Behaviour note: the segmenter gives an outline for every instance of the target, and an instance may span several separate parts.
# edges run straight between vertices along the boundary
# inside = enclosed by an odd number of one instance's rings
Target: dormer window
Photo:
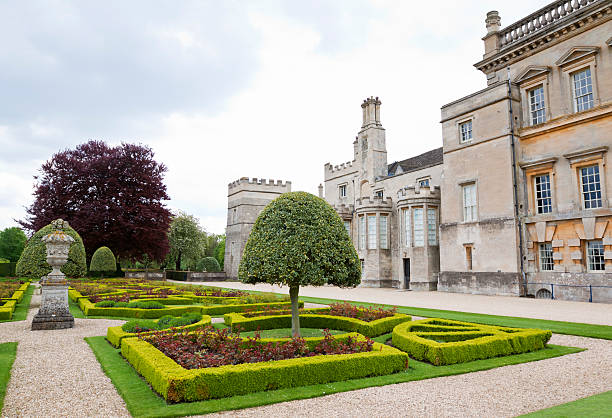
[[[460,139],[461,143],[465,143],[471,141],[473,137],[472,134],[472,121],[470,118],[470,120],[460,123],[459,126]]]

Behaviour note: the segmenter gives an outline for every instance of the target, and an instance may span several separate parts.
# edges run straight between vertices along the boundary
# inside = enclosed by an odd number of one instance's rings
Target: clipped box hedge
[[[544,348],[551,337],[551,331],[546,330],[511,328],[485,325],[442,319],[432,318],[400,324],[394,328],[392,336],[393,345],[408,354],[414,359],[428,362],[434,365],[446,365],[515,354],[533,351]]]
[[[392,316],[375,320],[370,322],[363,321],[359,319],[324,314],[329,311],[328,307],[315,309],[307,310],[308,313],[300,313],[300,326],[307,328],[329,329],[340,330],[351,332],[356,332],[368,337],[376,337],[391,332],[396,325],[403,323],[407,321],[411,321],[411,316],[404,314],[396,314]],[[232,327],[232,330],[237,329],[243,331],[247,331],[286,328],[291,328],[291,315],[287,314],[283,315],[273,315],[253,317],[249,318],[237,313],[224,314],[224,320],[227,325]]]
[[[12,294],[10,298],[0,300],[0,320],[10,320],[16,308],[17,304],[21,302],[26,291],[28,290],[29,282],[23,284]]]
[[[233,305],[201,306],[201,314],[214,315],[223,315],[227,313],[237,312],[260,311],[266,307],[273,308],[291,308],[291,302],[266,302],[262,303],[241,304]],[[304,302],[299,300],[299,307],[304,307]]]
[[[122,326],[115,327],[109,327],[107,331],[107,340],[114,346],[118,348],[120,347],[122,339],[132,337],[137,337],[143,335],[149,335],[158,331],[153,331],[141,333],[130,333],[123,331]],[[210,316],[206,315],[203,315],[201,320],[193,324],[188,325],[179,327],[176,327],[176,329],[185,330],[191,330],[208,325],[210,325],[212,320]]]
[[[94,303],[90,302],[87,298],[80,298],[78,301],[79,306],[86,316],[96,316],[119,317],[151,319],[158,319],[165,315],[180,316],[186,313],[201,313],[201,306],[184,306],[174,307],[170,306],[162,309],[147,309],[120,307],[121,308],[109,307],[96,307]]]
[[[152,345],[137,338],[124,338],[121,343],[121,353],[155,390],[169,402],[199,401],[214,398],[221,398],[255,392],[302,386],[390,374],[405,370],[408,365],[408,356],[395,348],[377,343],[373,344],[373,351],[353,354],[329,355],[255,363],[250,363],[192,370],[183,368]],[[320,341],[322,337],[306,339],[307,344],[313,345]],[[262,339],[261,343],[281,341],[281,339]],[[339,336],[346,338],[350,336],[364,338],[355,333]]]

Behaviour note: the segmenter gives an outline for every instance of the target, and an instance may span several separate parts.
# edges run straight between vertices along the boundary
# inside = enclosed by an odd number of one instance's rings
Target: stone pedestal
[[[33,319],[32,324],[32,330],[49,330],[70,328],[74,327],[74,318],[69,311],[68,298],[68,285],[65,283],[42,283],[42,296],[41,307]]]

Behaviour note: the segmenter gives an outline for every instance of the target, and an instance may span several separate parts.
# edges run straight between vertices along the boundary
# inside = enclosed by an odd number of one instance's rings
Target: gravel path
[[[40,295],[33,295],[27,321],[0,323],[0,343],[18,341],[17,355],[12,369],[2,412],[2,417],[49,417],[66,416],[109,417],[130,416],[124,403],[108,377],[104,373],[90,348],[83,337],[106,335],[107,327],[121,325],[124,321],[97,319],[75,319],[75,327],[70,329],[47,331],[30,331],[31,321],[40,306]]]
[[[266,416],[281,417],[373,417],[424,417],[481,417],[485,416],[510,417],[542,409],[606,391],[612,390],[612,341],[601,340],[555,334],[550,342],[554,344],[589,348],[583,352],[545,360],[459,375],[364,389],[305,400],[294,401],[243,410],[222,412],[216,416],[256,417]]]
[[[458,293],[438,292],[417,292],[386,288],[367,288],[359,287],[352,289],[343,289],[331,286],[313,287],[300,287],[300,296],[306,296],[368,302],[395,305],[478,313],[507,316],[544,319],[571,322],[607,325],[612,326],[612,304],[522,298],[510,296],[488,296]],[[238,282],[192,282],[197,284],[247,290],[253,290],[282,293],[288,294],[288,288],[275,285],[260,284],[254,285],[249,285]]]

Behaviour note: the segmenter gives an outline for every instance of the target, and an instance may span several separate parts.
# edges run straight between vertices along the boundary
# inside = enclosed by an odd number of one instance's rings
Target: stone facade
[[[277,181],[244,177],[228,185],[228,213],[226,233],[226,243],[224,263],[224,271],[228,280],[237,279],[239,263],[251,230],[259,214],[267,204],[283,193],[291,192],[291,182]]]
[[[441,107],[443,147],[409,159],[387,164],[386,134],[380,119],[381,100],[371,97],[362,102],[363,123],[353,144],[353,160],[339,165],[324,164],[324,187],[319,186],[319,195],[332,205],[342,218],[362,260],[362,286],[504,295],[524,295],[612,303],[612,266],[612,167],[608,163],[612,134],[612,0],[556,1],[503,29],[498,12],[487,13],[484,58],[474,66],[486,75],[486,88]],[[244,228],[231,216],[240,199],[230,184],[228,232],[238,242],[235,254],[240,255],[252,223],[265,203],[265,198],[244,215]],[[226,250],[226,269],[238,261],[230,261],[229,246]],[[255,184],[244,179],[243,188]],[[284,192],[273,184],[276,194]],[[268,201],[277,195],[267,193]]]
[[[498,12],[487,13],[484,57],[475,66],[486,75],[487,88],[442,107],[442,125],[444,145],[444,178],[442,184],[441,262],[439,290],[494,294],[526,294],[575,300],[612,301],[612,290],[601,286],[612,286],[612,170],[606,162],[612,141],[612,52],[608,41],[612,32],[612,1],[597,0],[586,2],[556,1],[502,30]],[[465,215],[466,185],[475,191],[476,214],[473,218]],[[469,139],[461,134],[467,124],[470,128]]]

